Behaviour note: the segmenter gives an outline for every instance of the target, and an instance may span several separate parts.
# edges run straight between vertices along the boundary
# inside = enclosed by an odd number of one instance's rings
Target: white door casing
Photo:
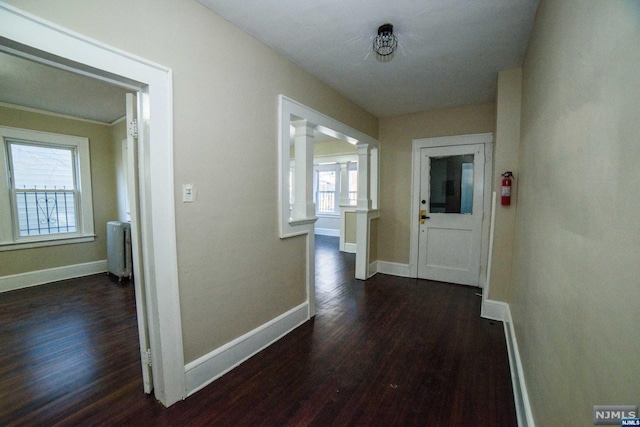
[[[142,252],[141,243],[138,188],[139,184],[138,175],[138,147],[137,143],[138,135],[138,108],[135,94],[129,93],[126,97],[126,119],[127,127],[126,150],[127,155],[126,162],[126,183],[128,203],[128,209],[130,217],[133,272],[133,279],[135,291],[137,317],[144,393],[151,394],[153,387],[153,381],[151,367],[151,353],[150,349],[147,302],[147,295],[144,282],[144,271],[142,267]]]
[[[420,203],[426,219],[421,219],[419,228],[418,271],[419,278],[469,285],[478,286],[480,269],[482,220],[483,216],[483,197],[482,186],[484,170],[484,144],[476,144],[425,148],[421,149]],[[473,201],[470,212],[465,213],[458,210],[454,213],[439,212],[434,206],[434,199],[436,194],[444,193],[453,189],[433,188],[436,186],[453,187],[454,181],[436,181],[436,165],[451,159],[459,159],[468,157],[467,164],[473,164],[473,170],[468,171],[472,174],[472,187],[469,191]],[[457,196],[448,197],[460,201],[459,184]],[[455,165],[461,169],[459,160]]]
[[[493,133],[418,139],[413,141],[412,211],[411,215],[410,260],[409,270],[410,276],[483,287],[485,282],[489,239],[491,173],[492,167]],[[430,157],[439,158],[473,153],[474,158],[473,165],[473,214],[430,213],[429,187]],[[421,225],[420,218],[421,210],[425,210],[428,217]]]
[[[294,207],[289,204],[290,184],[289,180],[291,164],[291,126],[315,128],[328,135],[355,145],[358,151],[358,200],[356,208],[357,221],[356,244],[356,278],[364,280],[372,275],[369,256],[370,238],[370,221],[378,217],[379,196],[378,173],[379,166],[378,157],[378,141],[373,138],[334,119],[316,111],[283,95],[279,95],[279,122],[278,133],[279,145],[279,200],[280,238],[288,238],[307,234],[307,296],[309,304],[309,317],[315,316],[315,286],[314,241],[315,205],[313,201],[313,156],[304,145],[310,141],[299,140],[300,146],[295,151],[295,162],[294,188],[296,192]],[[297,133],[298,137],[303,136],[308,130]]]
[[[154,394],[166,407],[186,397],[185,376],[177,265],[174,194],[173,190],[172,89],[172,74],[170,69],[94,40],[28,13],[0,1],[0,49],[19,56],[105,81],[139,92],[141,138],[139,138],[140,168],[140,209],[143,256],[142,264],[148,293],[149,324],[153,362]]]

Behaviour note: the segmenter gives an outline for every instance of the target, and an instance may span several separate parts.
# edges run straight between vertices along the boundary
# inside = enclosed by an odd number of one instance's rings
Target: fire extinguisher
[[[502,174],[503,180],[502,179],[501,201],[501,205],[505,206],[509,206],[511,203],[511,197],[512,179],[513,175],[511,171],[508,171]]]

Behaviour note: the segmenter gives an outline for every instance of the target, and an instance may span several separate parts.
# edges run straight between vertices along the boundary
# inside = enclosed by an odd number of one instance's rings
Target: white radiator
[[[126,222],[116,221],[109,221],[107,224],[107,261],[108,273],[117,276],[121,282],[123,277],[127,277],[131,280],[132,274],[131,236],[130,224]]]

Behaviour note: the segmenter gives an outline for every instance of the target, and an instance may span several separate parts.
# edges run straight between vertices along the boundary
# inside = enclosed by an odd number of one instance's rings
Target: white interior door
[[[147,311],[143,269],[141,262],[142,258],[141,245],[138,186],[138,178],[137,109],[136,94],[126,94],[126,105],[127,137],[126,141],[127,161],[127,187],[128,205],[131,221],[131,232],[133,267],[133,278],[135,291],[139,338],[140,345],[144,391],[147,395],[153,390],[153,384],[150,357],[149,331],[147,319]]]
[[[484,187],[484,144],[471,144],[428,148],[421,148],[420,173],[419,215],[418,260],[418,277],[427,279],[467,285],[479,286],[482,242],[483,199]]]

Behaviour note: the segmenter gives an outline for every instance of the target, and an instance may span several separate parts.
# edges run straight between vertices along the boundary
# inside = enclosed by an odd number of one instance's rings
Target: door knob
[[[421,210],[420,213],[420,223],[423,224],[424,224],[425,219],[429,219],[429,216],[426,215],[426,210]]]

